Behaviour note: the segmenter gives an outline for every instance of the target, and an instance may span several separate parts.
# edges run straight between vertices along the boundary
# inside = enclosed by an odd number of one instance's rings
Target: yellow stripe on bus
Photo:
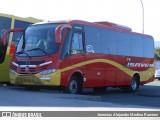
[[[95,63],[100,62],[109,64],[114,66],[120,70],[121,70],[128,75],[132,77],[135,73],[139,73],[141,78],[141,81],[149,80],[154,74],[154,68],[150,68],[144,71],[140,71],[140,72],[132,70],[118,63],[111,60],[103,59],[93,59],[95,60],[90,60],[76,64],[62,69],[57,71],[59,74],[66,71],[70,70],[86,65]]]

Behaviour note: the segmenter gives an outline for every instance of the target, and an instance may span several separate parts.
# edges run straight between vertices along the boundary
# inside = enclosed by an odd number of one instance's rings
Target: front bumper
[[[34,74],[20,74],[12,70],[10,70],[10,81],[12,84],[21,85],[43,85],[56,86],[60,86],[60,74],[57,70],[57,72],[44,75],[38,74],[40,73]]]

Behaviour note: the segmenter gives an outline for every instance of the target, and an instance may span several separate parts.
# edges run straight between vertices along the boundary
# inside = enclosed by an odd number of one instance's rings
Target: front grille
[[[36,68],[29,68],[29,72],[32,73],[36,73]]]
[[[27,73],[25,74],[29,73],[33,73],[32,74],[39,72],[38,71],[36,67],[31,67],[27,66],[25,67],[20,67],[18,70],[19,73],[25,73],[23,74]]]
[[[50,65],[45,65],[40,67],[40,71],[46,70],[49,66]]]
[[[12,62],[11,67],[11,69],[17,72],[17,73],[24,74],[35,74],[40,72],[44,70],[46,70],[50,68],[50,65],[48,64],[39,66],[41,65],[37,64],[39,65],[32,64],[28,65],[22,64],[22,65],[15,63],[14,65]],[[19,61],[19,63],[23,63],[23,61]],[[36,63],[36,61],[32,61],[35,63]],[[41,64],[43,64],[42,62]]]
[[[17,67],[13,65],[11,65],[11,67],[15,72],[17,69]]]
[[[23,73],[25,72],[25,68],[20,68],[19,71]]]
[[[15,81],[16,84],[30,84],[41,85],[42,83],[40,80],[40,79],[33,75],[20,75],[22,76],[18,76]]]

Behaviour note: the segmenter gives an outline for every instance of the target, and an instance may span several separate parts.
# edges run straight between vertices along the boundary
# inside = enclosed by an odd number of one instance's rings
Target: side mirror
[[[73,27],[71,25],[67,24],[65,25],[60,25],[56,28],[55,33],[55,42],[58,44],[62,43],[61,42],[62,37],[61,34],[63,29],[66,28],[71,29]]]
[[[3,40],[3,44],[4,46],[7,45],[7,37],[10,32],[24,32],[26,30],[22,28],[17,28],[15,29],[11,29],[5,32],[2,40]]]

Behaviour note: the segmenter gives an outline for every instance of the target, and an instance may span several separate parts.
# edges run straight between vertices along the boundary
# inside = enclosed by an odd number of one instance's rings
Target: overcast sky
[[[45,20],[66,20],[71,19],[69,20],[77,19],[89,21],[108,21],[113,22],[124,25],[129,26],[133,31],[142,33],[142,6],[140,0],[0,0],[0,13],[5,13],[14,15],[22,17],[32,17],[39,18]],[[144,9],[144,33],[152,35],[154,37],[155,41],[160,41],[160,30],[157,28],[160,28],[160,0],[141,0],[143,1]]]

